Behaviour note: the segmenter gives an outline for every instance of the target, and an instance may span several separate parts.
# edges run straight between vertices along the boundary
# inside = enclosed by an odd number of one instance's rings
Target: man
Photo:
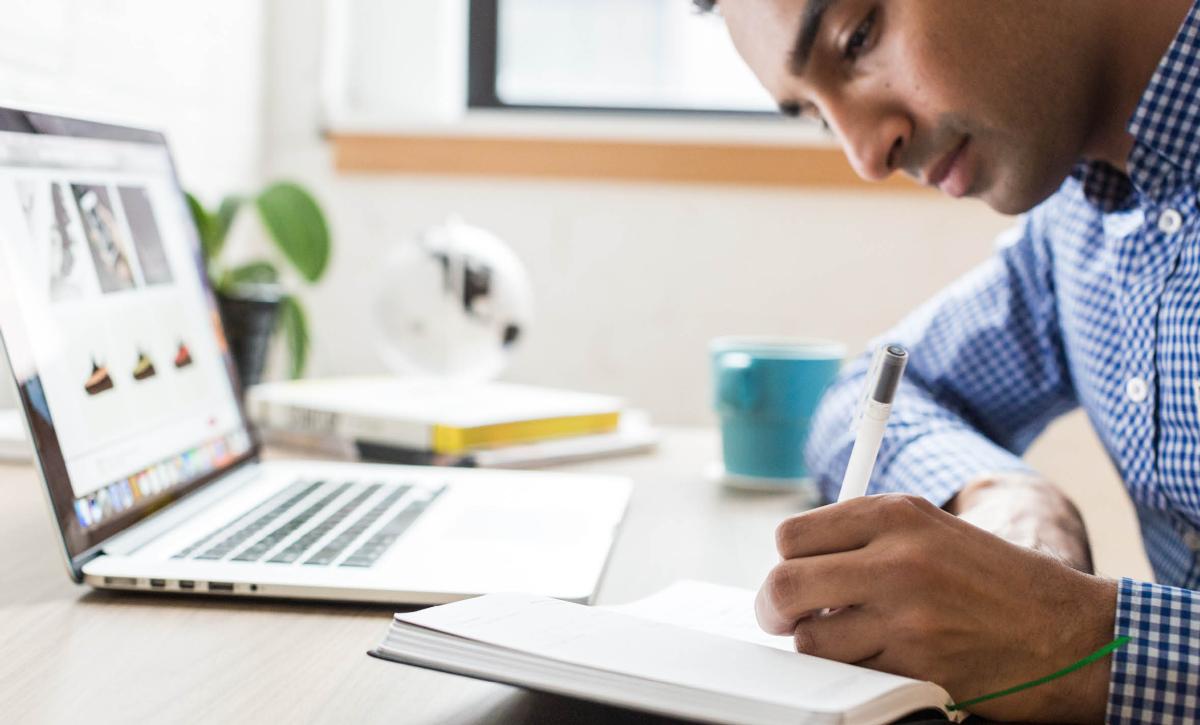
[[[920,309],[884,338],[910,347],[911,361],[880,456],[872,491],[918,494],[869,497],[808,512],[781,524],[776,536],[782,559],[759,592],[758,619],[768,631],[793,634],[800,651],[942,683],[959,702],[1052,673],[1124,634],[1132,640],[1111,656],[1057,680],[970,708],[985,717],[1010,720],[1158,722],[1200,720],[1200,433],[1200,9],[1188,0],[989,0],[717,0],[737,49],[786,114],[820,118],[840,141],[858,174],[876,181],[900,170],[954,197],[977,197],[1003,213],[1027,213],[994,258]],[[1136,504],[1158,584],[1093,577],[1086,535],[1077,511],[1018,457],[1053,418],[1080,404],[1087,411]],[[807,454],[827,496],[834,497],[853,442],[848,423],[867,363],[861,359],[846,369],[818,411]]]

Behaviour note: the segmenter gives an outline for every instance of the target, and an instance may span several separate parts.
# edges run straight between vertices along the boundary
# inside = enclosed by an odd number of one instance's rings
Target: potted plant
[[[324,275],[330,253],[330,235],[323,213],[312,195],[299,185],[291,182],[276,182],[253,196],[227,195],[215,210],[206,209],[191,193],[186,196],[198,229],[207,271],[219,302],[222,320],[243,388],[257,383],[261,378],[271,337],[275,330],[283,331],[288,352],[289,374],[294,378],[303,375],[309,348],[309,333],[305,313],[297,297],[287,292],[281,283],[280,271],[272,261],[259,259],[235,265],[223,263],[220,256],[234,221],[240,211],[251,204],[255,208],[268,236],[304,281],[314,284]]]

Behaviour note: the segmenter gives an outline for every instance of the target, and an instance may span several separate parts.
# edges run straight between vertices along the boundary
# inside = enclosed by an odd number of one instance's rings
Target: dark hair
[[[693,0],[693,4],[699,12],[705,13],[712,12],[717,4],[717,0]]]

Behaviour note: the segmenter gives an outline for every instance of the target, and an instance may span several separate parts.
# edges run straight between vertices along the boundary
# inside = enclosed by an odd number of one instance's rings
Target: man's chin
[[[1054,194],[1058,186],[1047,189],[1016,189],[1006,188],[1002,185],[997,185],[976,196],[982,200],[995,211],[1007,215],[1017,215],[1025,213],[1037,206]]]
[[[1026,213],[1053,195],[1061,186],[1065,178],[1050,178],[1054,175],[1048,174],[1036,180],[1023,178],[1019,179],[1009,179],[1001,178],[995,179],[983,190],[972,194],[980,199],[997,212],[1008,215],[1016,215]]]

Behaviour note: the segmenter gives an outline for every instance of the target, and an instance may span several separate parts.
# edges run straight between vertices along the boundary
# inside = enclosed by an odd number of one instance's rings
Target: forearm
[[[971,481],[945,506],[946,510],[973,524],[1013,543],[1054,556],[1076,569],[1090,574],[1093,570],[1093,563],[1085,526],[1077,508],[1052,484],[1036,476],[1015,472],[1004,472],[980,477]]]

